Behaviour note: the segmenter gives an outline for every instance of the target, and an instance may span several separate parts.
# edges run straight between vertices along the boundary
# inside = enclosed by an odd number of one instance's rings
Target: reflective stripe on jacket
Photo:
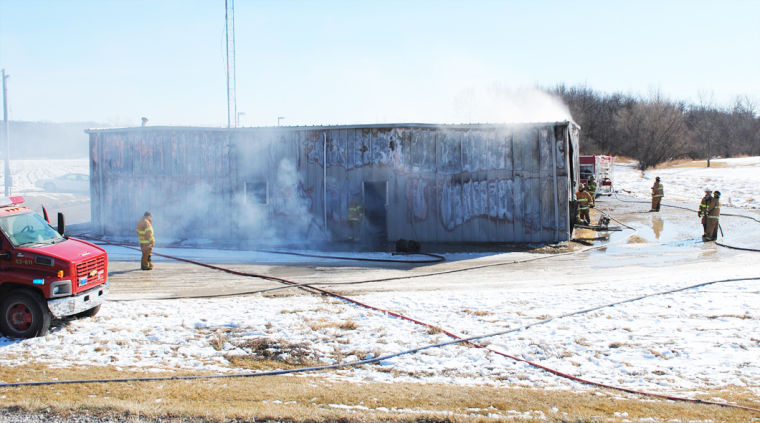
[[[579,211],[580,210],[585,210],[590,208],[590,204],[592,204],[593,200],[590,194],[586,191],[582,192],[578,191],[576,194],[576,198],[578,202]]]
[[[652,196],[655,197],[663,197],[664,195],[664,191],[663,184],[661,183],[655,183],[652,187]]]
[[[710,197],[704,196],[699,206],[699,212],[700,216],[705,216],[707,215],[707,211],[709,204],[712,199],[712,197]]]
[[[719,199],[714,198],[710,203],[708,207],[707,212],[708,213],[707,217],[713,219],[718,219],[720,215],[720,203]]]
[[[154,234],[151,222],[145,217],[139,221],[137,227],[137,232],[140,245],[154,244]]]
[[[348,220],[351,221],[360,221],[363,215],[363,206],[361,205],[356,205],[349,207]]]

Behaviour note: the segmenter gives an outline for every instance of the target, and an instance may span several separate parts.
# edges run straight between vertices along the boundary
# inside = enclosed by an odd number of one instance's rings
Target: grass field
[[[656,421],[701,421],[746,422],[760,417],[752,412],[710,405],[686,403],[647,398],[603,390],[582,390],[577,392],[411,383],[344,383],[319,376],[307,375],[179,381],[74,384],[0,389],[0,400],[7,411],[13,406],[25,410],[63,415],[81,414],[123,418],[127,421],[144,421],[148,420],[216,422],[237,420],[336,421],[440,421],[471,422],[504,420],[515,421],[530,421],[541,420],[571,422],[615,421],[647,419],[656,416]],[[64,380],[82,378],[112,378],[177,376],[173,374],[159,375],[101,367],[70,369],[53,369],[38,366],[0,369],[0,380],[7,381]],[[718,397],[751,407],[760,407],[760,398],[748,391],[731,387],[703,392],[696,397],[709,400]]]

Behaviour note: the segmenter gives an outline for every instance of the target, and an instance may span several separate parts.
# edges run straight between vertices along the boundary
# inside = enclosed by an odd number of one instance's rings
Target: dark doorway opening
[[[379,182],[363,182],[363,206],[365,211],[365,215],[362,239],[374,248],[383,248],[387,240],[387,224],[386,220],[387,214],[387,181]]]
[[[247,204],[257,204],[264,205],[268,204],[268,187],[267,182],[263,181],[246,181],[244,185],[244,192],[245,200]]]

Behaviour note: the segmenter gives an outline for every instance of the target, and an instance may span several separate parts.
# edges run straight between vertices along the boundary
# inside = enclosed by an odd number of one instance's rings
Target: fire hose
[[[250,373],[156,377],[68,380],[6,383],[0,384],[0,388],[70,384],[143,382],[160,381],[258,377],[320,371],[359,366],[383,361],[404,355],[414,354],[424,350],[462,343],[467,344],[528,365],[566,379],[593,386],[621,391],[627,393],[676,401],[719,406],[738,409],[760,413],[760,409],[734,404],[648,392],[598,382],[571,375],[526,359],[511,355],[475,342],[476,340],[518,332],[564,318],[583,314],[656,296],[665,295],[715,284],[751,280],[760,280],[760,277],[749,277],[705,282],[672,290],[644,295],[603,305],[568,313],[520,327],[477,336],[462,337],[448,330],[399,313],[369,305],[347,297],[318,288],[310,288],[320,293],[331,296],[353,304],[411,322],[429,328],[453,338],[451,341],[427,345],[387,355],[357,361],[328,365]],[[236,274],[246,273],[185,259],[181,260]],[[268,278],[290,284],[296,283],[283,279],[282,278]]]
[[[345,363],[296,369],[229,375],[179,376],[148,378],[132,378],[93,380],[78,380],[43,382],[23,382],[8,384],[0,384],[0,388],[7,387],[50,385],[61,384],[154,381],[266,376],[302,372],[309,372],[348,367],[373,363],[408,354],[412,354],[427,349],[460,343],[465,343],[478,348],[482,348],[501,356],[515,360],[566,379],[589,385],[616,390],[633,394],[684,402],[699,403],[740,409],[760,413],[760,409],[733,404],[647,392],[606,384],[585,379],[562,372],[534,362],[499,351],[474,342],[476,340],[524,330],[534,326],[545,324],[551,321],[643,299],[658,295],[674,293],[718,283],[760,279],[759,277],[712,281],[658,293],[650,294],[566,314],[517,328],[489,334],[464,338],[440,327],[391,311],[372,306],[350,298],[306,284],[300,284],[286,279],[238,271],[187,259],[160,254],[162,256],[238,275],[261,278],[278,282],[293,286],[299,285],[303,288],[334,297],[350,303],[424,326],[443,333],[455,340],[442,343],[429,345],[385,356]]]

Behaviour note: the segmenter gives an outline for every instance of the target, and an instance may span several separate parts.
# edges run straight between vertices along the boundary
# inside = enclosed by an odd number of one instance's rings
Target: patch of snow
[[[756,181],[760,181],[760,157],[744,158],[713,160],[722,166],[712,167],[678,167],[649,170],[642,172],[635,168],[635,163],[624,163],[615,165],[614,176],[615,189],[621,192],[630,194],[636,197],[647,199],[651,197],[651,187],[656,176],[660,177],[664,187],[665,194],[663,201],[691,202],[698,206],[706,188],[720,192],[723,205],[741,208],[756,209],[760,208],[760,190]]]

